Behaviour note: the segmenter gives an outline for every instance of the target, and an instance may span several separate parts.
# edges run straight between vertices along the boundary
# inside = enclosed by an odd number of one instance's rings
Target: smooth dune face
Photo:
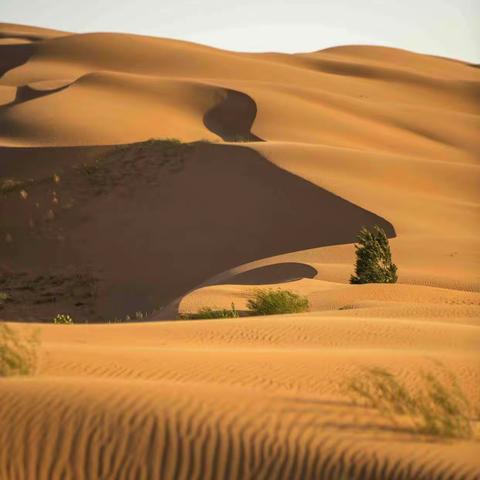
[[[412,388],[419,385],[422,371],[452,370],[473,405],[480,401],[480,305],[479,188],[480,74],[477,66],[383,47],[349,46],[296,55],[234,53],[180,41],[109,33],[76,34],[19,25],[0,24],[0,290],[10,296],[0,310],[0,320],[49,323],[56,313],[70,313],[77,323],[122,320],[148,311],[150,323],[98,325],[38,325],[42,336],[39,370],[33,378],[0,379],[0,479],[233,478],[476,479],[480,470],[477,440],[433,441],[413,433],[407,419],[393,425],[376,411],[351,402],[344,389],[345,380],[369,366],[388,367]],[[309,297],[312,310],[307,314],[203,321],[174,321],[180,313],[193,312],[204,306],[245,310],[248,296],[257,287],[287,288]],[[361,227],[378,224],[387,231],[400,277],[397,285],[348,285],[353,268],[355,236]],[[32,327],[13,325],[24,332]]]

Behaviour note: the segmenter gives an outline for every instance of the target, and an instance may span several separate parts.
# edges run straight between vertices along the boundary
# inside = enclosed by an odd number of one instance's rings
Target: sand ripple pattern
[[[386,427],[380,419],[372,417],[363,424],[354,442],[351,436],[351,407],[333,402],[301,401],[292,397],[273,397],[267,400],[253,392],[229,392],[237,401],[226,400],[225,390],[219,389],[212,392],[222,397],[222,401],[214,402],[204,387],[93,381],[45,379],[24,381],[14,380],[0,383],[2,401],[0,411],[0,478],[11,479],[185,479],[340,479],[416,479],[420,480],[455,479],[479,479],[474,466],[445,455],[449,445],[429,445],[416,442],[407,433],[393,441]],[[343,422],[335,421],[335,430],[330,424],[338,414],[345,416]]]

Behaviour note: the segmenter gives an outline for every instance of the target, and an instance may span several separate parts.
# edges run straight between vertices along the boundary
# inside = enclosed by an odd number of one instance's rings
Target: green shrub
[[[247,307],[252,315],[269,315],[276,314],[297,313],[304,312],[309,310],[309,302],[307,298],[287,290],[260,289],[255,291],[253,295],[247,302]]]
[[[72,317],[67,314],[57,314],[53,319],[53,323],[56,324],[72,324],[74,323]]]
[[[38,332],[33,332],[29,337],[22,337],[10,327],[4,323],[0,323],[0,377],[4,377],[18,375],[28,375],[35,372],[37,364],[37,350],[39,345]]]
[[[392,263],[391,253],[388,239],[383,229],[376,225],[371,232],[367,228],[363,227],[358,235],[358,244],[355,245],[357,260],[356,258],[355,275],[351,276],[350,283],[354,284],[377,283],[397,283],[397,269],[396,265]]]
[[[238,318],[239,314],[237,310],[236,311],[235,306],[232,302],[231,309],[213,309],[209,307],[204,307],[200,309],[197,313],[187,313],[180,316],[181,319],[208,319],[231,318]]]
[[[376,367],[364,370],[362,375],[358,375],[348,381],[345,389],[354,401],[359,400],[368,406],[376,409],[396,424],[396,416],[401,415],[409,417],[416,432],[431,436],[447,438],[470,438],[473,433],[473,415],[471,406],[453,374],[447,372],[448,382],[443,384],[433,373],[421,373],[422,385],[414,390],[410,390],[386,369]]]

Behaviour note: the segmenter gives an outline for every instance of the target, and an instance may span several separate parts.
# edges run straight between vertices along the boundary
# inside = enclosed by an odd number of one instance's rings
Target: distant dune
[[[480,401],[480,186],[480,70],[458,61],[389,48],[365,46],[337,47],[307,54],[236,53],[176,40],[111,33],[78,34],[0,23],[0,291],[10,295],[0,312],[0,318],[28,331],[30,322],[50,322],[55,313],[70,313],[77,323],[120,321],[147,313],[150,323],[63,326],[43,324],[40,372],[32,378],[0,380],[0,479],[228,478],[479,479],[478,441],[429,442],[400,426],[393,428],[376,411],[351,404],[340,384],[362,366],[388,366],[412,387],[419,384],[419,373],[440,361],[455,374],[473,404]],[[257,286],[285,287],[310,297],[311,312],[299,315],[202,321],[174,321],[179,314],[208,306],[245,308],[247,295]],[[389,236],[400,279],[397,285],[348,285],[354,262],[354,241],[361,226],[381,225]]]

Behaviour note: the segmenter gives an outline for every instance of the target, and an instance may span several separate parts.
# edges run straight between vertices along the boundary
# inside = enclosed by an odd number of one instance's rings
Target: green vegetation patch
[[[308,311],[310,306],[308,299],[288,290],[259,289],[254,292],[251,298],[248,299],[247,305],[250,315],[272,315],[277,314],[300,313]]]
[[[356,253],[355,275],[351,275],[350,283],[355,284],[378,283],[396,283],[398,278],[397,275],[397,266],[393,263],[388,239],[384,230],[376,225],[371,231],[366,228],[362,228],[358,235],[358,244],[355,245]]]
[[[247,314],[251,316],[280,314],[299,313],[309,311],[310,306],[307,298],[297,294],[288,290],[275,289],[256,289],[247,302],[248,311]],[[185,313],[180,315],[180,319],[204,319],[227,318],[237,318],[240,316],[233,303],[230,309],[219,309],[208,307],[204,307],[195,313]]]

